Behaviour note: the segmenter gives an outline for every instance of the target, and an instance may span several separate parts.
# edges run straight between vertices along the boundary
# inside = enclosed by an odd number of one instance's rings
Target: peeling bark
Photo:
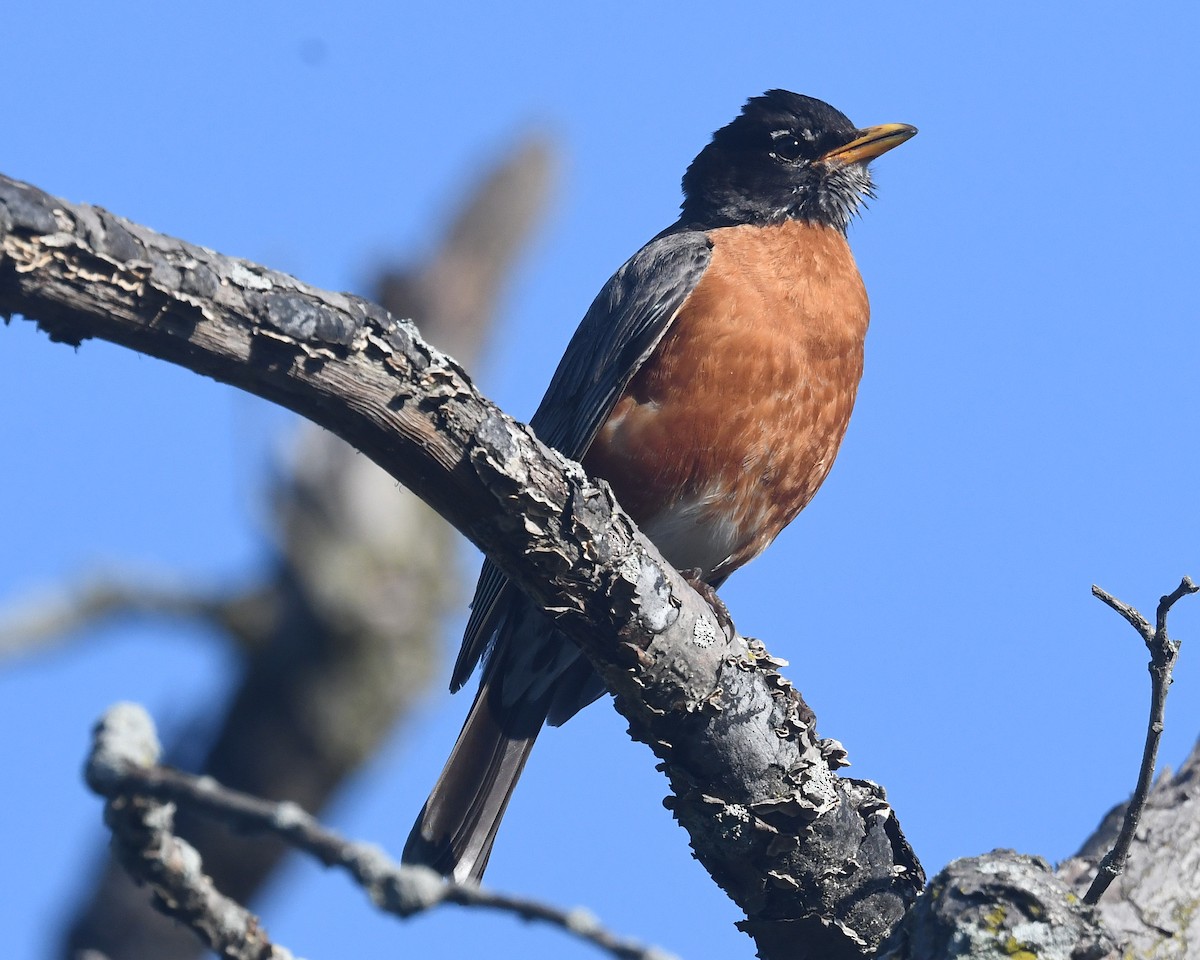
[[[635,735],[656,750],[676,792],[676,814],[710,873],[748,914],[744,925],[764,957],[857,956],[868,952],[891,930],[922,887],[923,874],[878,786],[831,776],[844,757],[840,745],[818,738],[811,712],[760,646],[738,637],[722,642],[713,612],[637,531],[604,484],[595,482],[481,397],[458,364],[424,342],[413,326],[356,297],[316,290],[282,274],[159,235],[95,208],[67,204],[24,184],[0,178],[0,313],[33,319],[55,339],[74,344],[97,336],[173,362],[280,403],[346,439],[430,504],[478,545],[580,645],[604,678]]]

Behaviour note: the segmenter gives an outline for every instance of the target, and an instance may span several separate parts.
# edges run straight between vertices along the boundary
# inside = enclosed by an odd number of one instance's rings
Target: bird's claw
[[[719,626],[729,640],[736,637],[737,633],[729,610],[724,602],[718,595],[715,588],[702,578],[703,571],[698,567],[679,571],[685,580],[707,603],[715,617]]]

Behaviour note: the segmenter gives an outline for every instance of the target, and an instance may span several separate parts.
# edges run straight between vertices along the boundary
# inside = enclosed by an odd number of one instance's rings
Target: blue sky
[[[913,122],[921,135],[875,164],[879,198],[850,232],[874,307],[866,376],[844,449],[823,491],[777,543],[722,590],[741,631],[764,639],[817,711],[822,734],[845,742],[857,775],[882,782],[927,869],[1002,845],[1058,859],[1070,854],[1134,781],[1147,701],[1144,650],[1130,628],[1088,595],[1094,581],[1146,611],[1187,572],[1198,576],[1197,330],[1195,297],[1197,11],[1193,4],[737,4],[622,4],[579,10],[527,3],[441,5],[216,3],[21,4],[5,11],[7,79],[0,170],[72,200],[92,202],[163,231],[339,289],[360,289],[383,258],[420,252],[422,230],[446,212],[464,181],[528,129],[556,136],[565,154],[551,218],[519,270],[481,387],[516,416],[529,415],[579,317],[612,269],[675,216],[683,167],[747,97],[777,85],[830,100],[859,123]],[[0,331],[0,531],[0,605],[112,563],[219,585],[250,573],[265,559],[265,478],[293,426],[289,417],[229,388],[105,344],[56,345],[19,319]],[[97,630],[60,649],[0,665],[3,879],[0,919],[13,957],[44,957],[102,839],[99,808],[78,777],[90,723],[115,699],[143,701],[169,736],[189,732],[222,690],[235,663],[209,635],[154,625]],[[731,928],[738,913],[690,858],[685,836],[660,806],[666,783],[603,703],[539,742],[488,869],[493,885],[592,909],[616,929],[692,957],[753,955],[751,943]],[[375,915],[343,879],[297,862],[272,889],[261,911],[276,938],[310,959],[437,951],[439,955],[592,956],[591,950],[507,919],[448,912],[403,925]],[[327,818],[343,831],[398,849],[469,704],[436,689],[421,714],[350,786]],[[1200,667],[1187,643],[1168,712],[1163,760],[1178,764],[1200,731]],[[1173,623],[1185,639],[1200,625],[1200,601],[1182,602]]]

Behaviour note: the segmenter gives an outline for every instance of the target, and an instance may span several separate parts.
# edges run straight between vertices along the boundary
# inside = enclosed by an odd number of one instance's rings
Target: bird
[[[734,571],[762,552],[810,501],[833,464],[850,417],[862,371],[869,308],[866,291],[848,244],[847,227],[867,199],[875,198],[868,163],[916,134],[916,127],[894,123],[860,128],[824,101],[775,88],[748,100],[734,119],[719,129],[685,170],[679,218],[636,252],[601,289],[571,340],[530,423],[538,437],[610,485],[619,502],[667,561],[713,592]],[[456,693],[483,660],[482,680],[460,735],[405,844],[403,862],[423,865],[456,882],[480,882],[517,779],[543,724],[559,725],[606,692],[581,651],[488,560],[484,561],[451,683]]]

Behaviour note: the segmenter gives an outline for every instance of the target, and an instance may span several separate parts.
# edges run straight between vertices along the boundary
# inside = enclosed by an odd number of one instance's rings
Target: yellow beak
[[[861,129],[854,140],[823,155],[819,160],[826,163],[833,163],[841,166],[868,162],[908,140],[918,132],[916,127],[907,124],[891,123]]]

